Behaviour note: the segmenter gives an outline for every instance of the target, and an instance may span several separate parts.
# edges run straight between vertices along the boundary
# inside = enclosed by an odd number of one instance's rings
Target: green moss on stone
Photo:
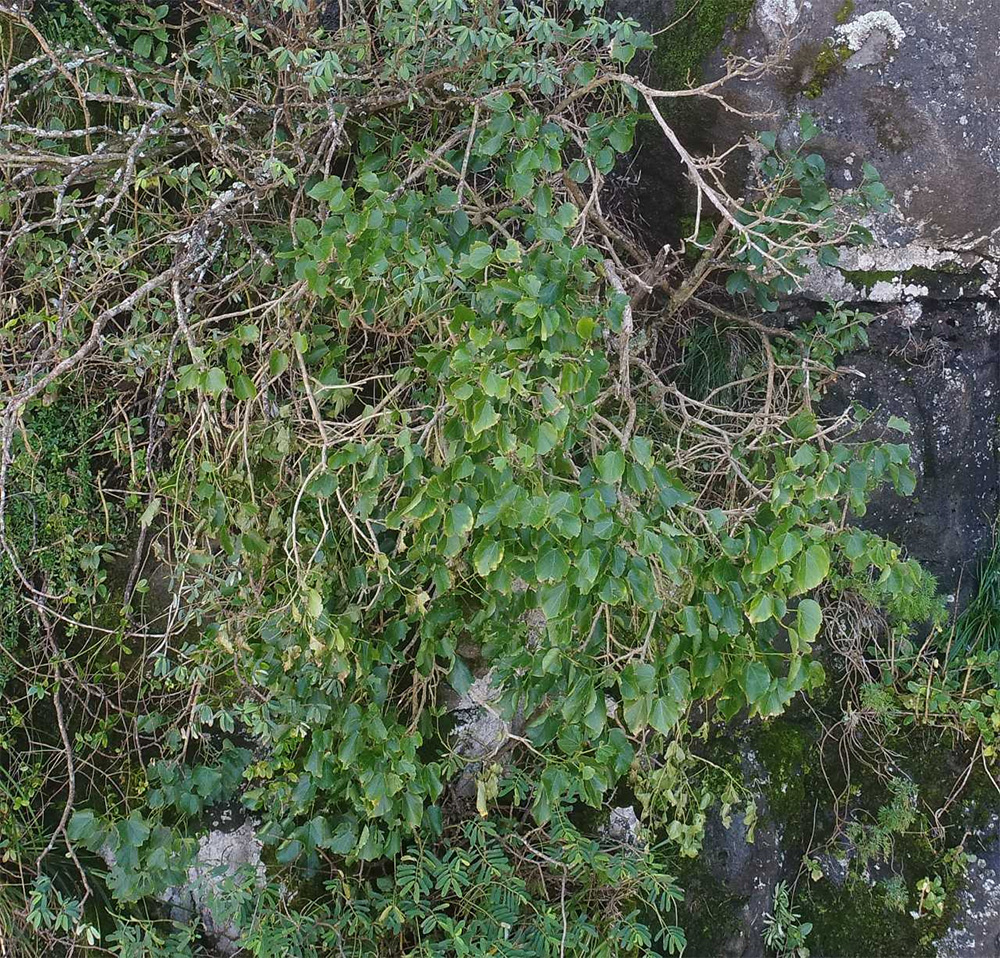
[[[967,828],[976,828],[995,804],[985,781],[970,781],[962,801],[954,803],[942,822],[946,830],[943,842],[931,829],[930,812],[944,805],[967,758],[950,739],[909,726],[887,731],[884,743],[901,775],[914,781],[918,788],[918,817],[909,827],[892,835],[892,854],[885,860],[875,858],[863,869],[855,858],[846,881],[841,886],[826,877],[814,883],[804,876],[798,883],[794,908],[814,928],[807,941],[813,954],[841,958],[916,958],[935,954],[933,942],[944,933],[958,904],[959,877],[949,871],[943,857],[944,850],[960,841]],[[791,875],[802,854],[847,850],[842,840],[823,847],[835,825],[832,816],[833,792],[843,794],[850,787],[855,820],[875,826],[880,809],[894,798],[884,775],[859,760],[851,761],[849,778],[835,748],[827,748],[825,768],[821,761],[819,745],[824,727],[814,714],[794,708],[778,718],[731,729],[729,734],[713,737],[706,743],[705,756],[736,775],[748,750],[764,775],[749,785],[761,788],[766,804],[760,811],[777,825]],[[713,876],[700,859],[682,862],[679,878],[688,895],[680,918],[690,940],[689,955],[716,955],[744,920],[741,911],[744,901]],[[941,875],[948,895],[943,916],[926,915],[915,920],[910,913],[919,899],[918,881]],[[828,724],[837,720],[838,706],[831,700],[829,711],[819,702],[813,703]]]
[[[835,16],[835,22],[839,25],[845,25],[852,17],[855,10],[855,4],[854,0],[844,0],[844,2],[838,10]]]
[[[740,30],[746,28],[755,0],[678,0],[673,11],[672,25],[658,37],[653,62],[658,82],[669,88],[678,88],[701,81],[703,64],[709,55],[721,45],[728,30]]]
[[[801,92],[808,98],[813,99],[820,97],[831,77],[841,70],[852,52],[846,44],[826,40],[819,48],[812,66],[811,77]]]
[[[815,797],[822,794],[819,776],[818,728],[814,722],[803,723],[787,715],[760,726],[753,735],[752,744],[755,755],[767,773],[764,792],[770,816],[781,828],[784,844],[795,855],[801,854],[809,840]]]
[[[884,744],[902,775],[916,782],[920,815],[908,829],[892,836],[892,853],[888,861],[874,860],[864,870],[871,880],[859,878],[857,861],[843,886],[826,879],[800,884],[796,909],[815,926],[808,942],[813,954],[844,958],[917,958],[935,955],[934,942],[944,933],[957,907],[960,879],[948,873],[943,858],[944,849],[959,842],[966,827],[974,827],[982,816],[971,816],[966,806],[984,804],[986,817],[996,802],[986,789],[977,793],[983,783],[970,781],[966,801],[954,804],[942,821],[947,837],[943,843],[933,833],[928,811],[943,807],[964,767],[965,757],[955,750],[954,742],[932,732],[907,726],[890,735]],[[893,800],[884,778],[860,760],[851,763],[851,783],[854,791],[853,808],[865,810],[856,820],[873,822],[879,808]],[[929,914],[915,920],[910,913],[920,898],[915,885],[924,877],[942,876],[947,893],[944,913],[940,917]],[[847,783],[833,755],[827,769],[833,788],[841,791]],[[893,905],[893,896],[901,886],[908,894],[908,903],[902,908]]]
[[[863,271],[843,270],[842,274],[848,282],[861,289],[869,290],[879,282],[893,282],[901,278],[900,272],[871,270]]]
[[[703,855],[695,859],[683,859],[679,862],[677,879],[685,894],[684,901],[679,910],[679,923],[684,929],[688,944],[686,954],[697,956],[719,955],[723,953],[723,947],[739,928],[742,922],[742,912],[746,899],[732,893],[725,883],[715,878],[705,866]]]
[[[926,286],[932,289],[940,289],[943,283],[953,283],[966,277],[968,274],[960,263],[948,262],[932,267],[915,266],[902,271],[880,270],[841,270],[842,274],[847,281],[859,289],[869,291],[879,282],[893,283],[898,281],[906,285]]]
[[[936,953],[932,942],[944,932],[948,921],[930,916],[914,920],[907,910],[902,911],[887,905],[884,886],[851,879],[841,887],[825,879],[801,889],[796,901],[797,910],[814,925],[808,943],[813,954],[843,958],[929,958]],[[912,903],[914,891],[911,883],[909,890]]]

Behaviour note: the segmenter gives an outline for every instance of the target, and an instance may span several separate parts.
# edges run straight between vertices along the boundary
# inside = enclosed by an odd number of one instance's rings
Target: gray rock
[[[752,750],[748,750],[740,757],[744,782],[752,789],[759,816],[752,835],[743,813],[735,814],[727,827],[716,810],[708,816],[702,855],[709,873],[724,886],[727,892],[742,899],[737,927],[723,944],[719,958],[764,958],[763,934],[765,927],[765,917],[771,908],[775,885],[784,877],[787,856],[783,841],[782,826],[771,814],[764,792],[768,774]]]
[[[455,700],[449,709],[456,721],[453,733],[454,748],[464,757],[473,762],[485,761],[497,755],[509,740],[511,726],[497,711],[496,706],[502,694],[501,688],[493,683],[493,673],[489,671],[475,679],[466,692]]]
[[[843,360],[855,373],[840,377],[825,404],[833,413],[857,402],[876,412],[862,435],[909,442],[918,479],[915,496],[904,499],[889,490],[875,498],[862,522],[898,542],[927,566],[959,604],[975,590],[975,564],[991,544],[992,523],[1000,508],[1000,304],[997,281],[1000,248],[1000,4],[983,0],[856,0],[846,24],[844,0],[757,0],[749,30],[727,38],[723,46],[750,57],[782,56],[784,72],[733,88],[732,95],[740,109],[773,119],[741,119],[705,103],[694,111],[682,137],[695,151],[722,153],[763,124],[776,131],[784,147],[799,146],[798,114],[812,112],[823,132],[808,148],[824,155],[833,189],[856,188],[865,162],[874,164],[894,198],[894,209],[867,224],[877,239],[873,249],[845,251],[839,270],[814,268],[804,284],[809,295],[871,306],[880,313],[870,329],[871,348]],[[764,951],[760,935],[775,883],[787,875],[781,830],[763,811],[753,844],[739,819],[728,829],[711,817],[702,854],[714,879],[745,901],[737,930],[721,949],[724,955],[751,956]],[[1000,958],[1000,833],[983,837],[982,861],[972,867],[954,923],[937,945],[938,958]],[[683,178],[671,153],[653,143],[639,156],[644,222],[658,242],[671,241],[683,210]],[[678,14],[673,0],[620,0],[619,6],[655,31],[667,26]],[[821,864],[830,881],[844,881],[844,861],[827,855]],[[913,428],[910,436],[885,431],[890,416],[902,417]],[[721,73],[722,50],[706,66],[707,79]]]
[[[633,806],[626,806],[622,807],[613,807],[610,811],[608,824],[602,830],[604,835],[612,841],[625,845],[638,847],[641,843],[641,825]]]
[[[779,42],[789,35],[799,15],[799,3],[795,0],[758,0],[754,10],[754,19],[759,28],[771,43]]]
[[[450,692],[445,705],[455,722],[451,736],[452,744],[458,754],[470,763],[455,782],[454,789],[458,795],[466,797],[475,794],[475,776],[485,763],[500,757],[510,744],[512,734],[519,734],[523,729],[523,715],[517,713],[510,722],[499,713],[499,704],[504,690],[496,681],[492,670],[475,665],[478,649],[461,649],[474,664],[472,683],[462,696]],[[527,643],[536,645],[546,626],[545,616],[540,609],[529,609],[522,618],[527,632]],[[513,585],[515,591],[522,592],[527,589],[527,582],[518,578]]]
[[[856,187],[864,162],[874,163],[894,197],[894,208],[867,223],[877,241],[873,248],[843,251],[839,270],[815,265],[802,285],[807,296],[863,305],[895,305],[872,326],[872,348],[846,361],[864,375],[842,379],[831,398],[830,410],[855,401],[879,412],[872,426],[882,428],[891,414],[909,420],[918,487],[914,498],[879,495],[863,521],[901,544],[930,567],[948,592],[974,588],[976,562],[990,541],[990,525],[1000,505],[996,440],[1000,378],[996,329],[1000,225],[1000,4],[963,0],[926,0],[911,4],[856,0],[846,24],[844,0],[758,0],[749,28],[725,43],[738,52],[753,57],[781,54],[786,71],[735,87],[730,94],[741,108],[775,118],[742,120],[708,107],[698,121],[711,123],[707,149],[722,152],[761,124],[777,128],[786,147],[798,147],[800,112],[813,112],[823,133],[809,145],[825,156],[833,189]],[[653,29],[670,23],[676,9],[671,0],[622,0],[627,10]],[[822,51],[843,47],[850,70],[837,66],[814,84],[816,62]],[[659,179],[647,162],[645,188],[653,194],[678,191],[668,170]],[[708,76],[719,75],[722,52],[704,66]],[[669,209],[653,195],[646,208]],[[706,136],[695,131],[695,146]]]
[[[242,806],[236,805],[237,813],[234,817],[232,808],[223,808],[209,830],[199,838],[199,847],[193,864],[189,867],[187,884],[169,888],[157,896],[172,920],[188,925],[194,922],[200,924],[206,938],[219,956],[235,955],[239,950],[240,927],[232,917],[222,914],[220,903],[225,883],[239,873],[260,884],[266,882],[266,869],[261,860],[262,843],[257,836],[254,823],[242,816]],[[117,862],[115,853],[107,843],[98,852],[110,868]]]
[[[1000,954],[1000,830],[1000,816],[994,815],[990,826],[977,835],[979,841],[985,843],[984,849],[978,853],[977,861],[970,866],[965,885],[960,893],[957,914],[944,935],[936,943],[936,958],[997,958]]]
[[[223,884],[241,871],[253,875],[258,882],[263,883],[266,877],[261,857],[262,845],[251,822],[246,819],[235,829],[215,828],[200,838],[196,862],[188,871],[188,883],[168,890],[162,897],[174,920],[186,923],[197,917],[218,954],[226,956],[236,954],[239,950],[240,927],[232,918],[219,916],[216,901],[223,889]]]
[[[916,309],[895,309],[882,314],[869,329],[870,348],[845,358],[843,365],[856,371],[842,377],[829,394],[827,407],[840,409],[856,402],[876,412],[862,435],[908,442],[917,479],[916,494],[905,499],[888,490],[876,496],[862,522],[904,546],[936,575],[944,592],[955,594],[961,584],[963,600],[968,598],[975,584],[975,562],[991,544],[991,524],[1000,507],[1000,462],[997,439],[1000,404],[1000,306],[982,300],[975,303],[916,303]],[[884,432],[891,415],[907,420],[913,431],[909,436]]]
[[[755,107],[792,118],[805,109],[816,115],[824,134],[815,144],[828,160],[835,186],[850,187],[854,178],[847,157],[873,162],[900,204],[902,238],[944,249],[969,249],[994,255],[1000,238],[1000,123],[1000,58],[996,57],[1000,32],[1000,6],[975,0],[924,0],[920,3],[892,3],[858,0],[850,22],[837,24],[844,0],[815,0],[799,4],[794,21],[795,34],[785,58],[789,71],[744,87],[738,94]],[[759,4],[754,28],[735,40],[743,53],[757,57],[780,50],[784,35],[774,28],[770,1]],[[816,78],[815,65],[822,50],[842,46],[853,52],[844,65]],[[732,137],[728,123],[719,127],[715,139]],[[806,89],[819,96],[806,98]]]

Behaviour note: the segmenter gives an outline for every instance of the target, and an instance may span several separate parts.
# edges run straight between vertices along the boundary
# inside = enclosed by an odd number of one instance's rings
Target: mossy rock
[[[792,57],[787,80],[784,85],[787,93],[792,95],[801,94],[810,99],[815,99],[821,96],[828,85],[843,69],[852,52],[847,45],[828,39],[820,43],[807,43],[798,48]]]
[[[835,21],[837,25],[844,25],[852,19],[855,11],[855,4],[854,0],[845,0],[842,4],[835,15]]]
[[[857,879],[850,879],[841,886],[825,879],[800,887],[796,902],[797,910],[814,925],[808,943],[814,958],[931,958],[935,955],[934,941],[940,937],[948,926],[950,914],[947,910],[943,916],[926,915],[916,920],[909,911],[916,904],[912,882],[907,882],[911,897],[909,904],[901,908],[888,905],[884,884],[873,884]]]
[[[770,814],[781,827],[787,845],[795,854],[800,852],[809,838],[808,829],[812,820],[814,800],[822,793],[817,791],[822,784],[819,772],[818,729],[813,721],[797,721],[791,717],[782,717],[759,727],[752,739],[752,745],[759,761],[768,774],[764,789]]]
[[[747,27],[755,0],[678,0],[674,8],[670,26],[656,40],[656,46],[652,59],[656,80],[667,88],[674,89],[702,81],[704,62],[723,42],[729,30],[738,31]]]
[[[712,875],[706,866],[703,857],[681,860],[678,871],[678,882],[684,890],[685,898],[679,910],[679,924],[683,927],[688,944],[685,954],[689,956],[717,956],[722,954],[726,943],[738,932],[743,920],[743,909],[747,899],[732,893],[724,883]]]

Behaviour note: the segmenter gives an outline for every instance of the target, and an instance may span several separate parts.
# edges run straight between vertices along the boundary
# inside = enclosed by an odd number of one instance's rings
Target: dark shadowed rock
[[[869,329],[871,348],[843,360],[859,374],[843,376],[829,396],[829,405],[840,408],[856,402],[876,413],[864,431],[871,436],[884,434],[892,441],[905,441],[902,435],[884,431],[891,415],[907,420],[913,431],[907,438],[918,483],[914,496],[903,498],[888,490],[876,496],[863,523],[903,545],[936,575],[943,590],[955,594],[961,582],[962,600],[967,600],[976,582],[975,562],[987,549],[1000,502],[1000,464],[996,442],[1000,417],[1000,309],[982,302],[926,303],[894,308],[880,315]]]
[[[765,917],[771,909],[775,885],[784,877],[788,860],[781,823],[774,815],[765,794],[771,783],[767,772],[751,748],[746,748],[739,757],[745,783],[752,791],[757,807],[758,818],[751,829],[743,813],[736,812],[728,824],[724,824],[717,810],[711,812],[707,820],[701,862],[711,882],[705,884],[694,880],[688,890],[686,907],[690,913],[709,912],[720,903],[712,899],[724,898],[731,904],[728,928],[720,935],[710,935],[716,943],[716,958],[764,958]],[[694,953],[698,954],[699,945],[695,942]]]

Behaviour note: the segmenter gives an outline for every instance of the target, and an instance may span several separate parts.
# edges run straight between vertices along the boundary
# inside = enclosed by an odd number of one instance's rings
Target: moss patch
[[[930,956],[957,908],[961,878],[949,868],[943,852],[960,841],[966,829],[981,826],[995,803],[985,776],[972,776],[961,801],[954,803],[942,822],[947,832],[943,841],[931,831],[931,814],[946,802],[969,757],[949,739],[925,730],[906,726],[894,734],[887,730],[886,747],[894,756],[899,775],[917,784],[917,818],[891,835],[891,853],[886,859],[876,854],[863,869],[855,857],[846,882],[839,885],[825,877],[815,883],[803,875],[796,888],[795,911],[814,926],[807,942],[812,953],[830,958],[889,958]],[[750,750],[765,775],[758,784],[767,803],[761,812],[778,825],[785,854],[786,880],[793,880],[801,856],[812,842],[812,854],[833,854],[848,847],[842,841],[824,847],[833,827],[831,788],[841,794],[849,785],[835,746],[828,743],[825,770],[818,751],[822,728],[813,713],[794,707],[777,719],[734,727],[706,743],[705,757],[738,775],[742,757]],[[742,909],[746,901],[717,879],[705,856],[680,863],[679,881],[687,893],[680,920],[688,934],[691,955],[715,955],[745,921]],[[893,793],[883,777],[856,759],[850,767],[851,820],[877,827],[880,809],[893,801]],[[947,894],[943,916],[926,915],[915,921],[910,913],[920,899],[917,882],[940,874]],[[840,707],[834,701],[813,703],[828,725],[837,722]]]
[[[755,0],[678,0],[673,13],[672,26],[658,37],[652,60],[657,80],[668,88],[676,88],[700,82],[703,76],[703,64],[709,55],[720,46],[728,30],[741,30],[746,28]]]
[[[826,40],[817,50],[811,68],[811,75],[802,90],[803,95],[810,99],[816,99],[821,95],[832,78],[841,71],[853,52],[846,44]]]
[[[678,866],[678,882],[684,890],[685,897],[680,909],[680,924],[684,929],[688,944],[686,954],[696,956],[719,955],[723,953],[723,947],[739,928],[742,922],[742,910],[746,899],[733,894],[724,883],[713,876],[705,866],[704,855],[694,859],[681,859]]]
[[[932,268],[921,266],[912,267],[903,271],[879,270],[841,270],[842,277],[858,289],[869,292],[880,282],[892,283],[899,282],[905,285],[925,286],[940,293],[946,293],[954,288],[956,290],[968,282],[968,274],[962,264],[949,262]]]
[[[825,879],[802,891],[796,901],[797,910],[814,925],[808,943],[813,954],[841,958],[921,958],[935,955],[933,941],[942,934],[947,922],[930,916],[915,921],[908,911],[887,907],[883,888],[877,885],[873,887],[861,881],[850,881],[840,888]]]
[[[863,271],[857,270],[841,270],[842,274],[846,280],[856,287],[868,291],[880,282],[893,282],[901,278],[900,272],[872,270]]]
[[[792,57],[787,81],[783,85],[789,94],[801,94],[810,99],[819,98],[831,80],[842,71],[846,62],[854,52],[844,43],[829,37],[821,43],[814,43],[801,45]],[[855,12],[854,0],[845,0],[835,15],[835,23],[841,25],[849,21]]]
[[[839,25],[844,25],[851,19],[855,11],[855,4],[854,0],[846,0],[838,10],[835,16],[835,22]]]
[[[790,718],[782,717],[758,728],[752,740],[754,751],[767,773],[768,779],[764,791],[771,817],[781,825],[785,843],[794,856],[800,854],[809,838],[808,830],[811,826],[815,796],[824,794],[817,791],[821,783],[813,780],[818,770],[817,730],[813,724],[800,723]]]

